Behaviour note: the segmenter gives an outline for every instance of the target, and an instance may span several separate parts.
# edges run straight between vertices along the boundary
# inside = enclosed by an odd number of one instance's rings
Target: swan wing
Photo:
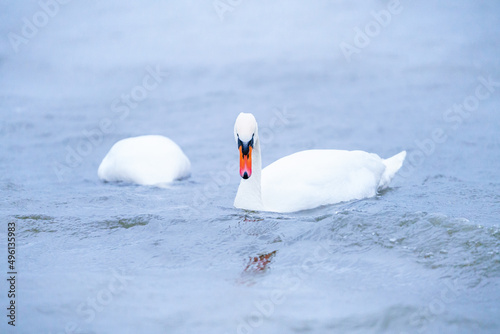
[[[318,206],[374,196],[376,193],[383,175],[386,170],[386,164],[378,155],[361,151],[327,150],[307,150],[290,155],[276,161],[264,169],[262,173],[262,194],[265,210],[280,212],[291,212],[313,208]]]

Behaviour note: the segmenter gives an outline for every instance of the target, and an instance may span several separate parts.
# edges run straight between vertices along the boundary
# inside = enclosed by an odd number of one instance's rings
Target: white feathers
[[[253,152],[252,175],[247,179],[242,179],[234,202],[235,207],[250,210],[260,210],[278,212],[291,212],[314,208],[319,206],[375,196],[378,191],[388,186],[390,181],[402,165],[406,154],[405,150],[389,159],[381,159],[378,155],[361,151],[325,150],[311,150],[299,152],[280,159],[261,170],[261,159],[260,144],[257,133],[255,132]],[[256,119],[250,114],[239,114],[235,126],[235,136],[242,137],[241,130],[246,139],[250,129],[257,129]]]
[[[262,198],[265,209],[269,211],[282,212],[290,212],[314,208],[319,206],[375,196],[378,190],[382,189],[380,185],[382,180],[386,180],[382,187],[386,187],[397,170],[389,171],[385,164],[385,160],[381,159],[378,155],[361,151],[323,150],[309,150],[296,153],[280,159],[262,170]]]
[[[190,174],[191,165],[189,160],[178,145],[168,138],[162,136],[152,135],[123,139],[116,143],[110,150],[101,163],[98,170],[98,176],[101,180],[110,182],[119,181],[134,183],[142,185],[160,185],[188,177]]]
[[[251,140],[254,135],[257,136],[258,134],[258,126],[255,118],[253,114],[249,113],[240,113],[236,120],[234,128],[234,132],[235,140],[239,139],[247,142]]]

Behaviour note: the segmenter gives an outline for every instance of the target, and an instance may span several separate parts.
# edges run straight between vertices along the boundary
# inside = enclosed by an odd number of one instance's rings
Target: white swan
[[[378,155],[361,151],[325,150],[309,150],[296,153],[279,159],[261,171],[261,156],[257,122],[254,116],[248,113],[241,113],[237,118],[234,129],[234,134],[240,153],[240,176],[242,177],[234,203],[235,208],[251,210],[281,212],[291,212],[309,209],[324,205],[375,196],[378,190],[386,188],[395,174],[401,167],[406,155],[406,150],[388,159],[381,159]]]
[[[189,160],[178,145],[168,138],[156,135],[148,135],[146,136],[132,137],[121,140],[114,144],[102,161],[98,169],[98,176],[101,180],[110,182],[119,181],[134,183],[141,185],[158,185],[189,177],[191,165]]]

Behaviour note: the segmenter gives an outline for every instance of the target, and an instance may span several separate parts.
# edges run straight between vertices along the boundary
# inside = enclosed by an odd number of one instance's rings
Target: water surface
[[[499,310],[500,120],[498,109],[500,102],[500,8],[495,2],[475,1],[401,1],[400,11],[348,60],[341,51],[342,42],[356,46],[356,28],[365,29],[388,4],[382,1],[320,1],[304,4],[300,1],[242,1],[220,18],[210,1],[138,4],[130,1],[72,2],[61,6],[47,24],[15,52],[7,37],[10,31],[20,35],[24,17],[30,19],[41,10],[36,1],[1,5],[0,80],[0,221],[17,223],[18,317],[15,331],[2,320],[1,327],[11,333],[379,333],[497,333],[500,329]],[[360,149],[388,157],[406,149],[409,158],[389,189],[373,198],[288,214],[247,212],[232,207],[238,185],[237,152],[232,126],[239,111],[253,112],[259,121],[264,165],[295,151],[317,148]],[[163,134],[180,144],[193,164],[192,178],[161,188],[99,182],[96,167],[114,142],[122,138],[145,134]],[[142,98],[126,102],[152,71],[160,71],[159,84]],[[0,230],[0,245],[6,250],[7,227]],[[7,305],[5,281],[1,284],[3,305]],[[461,113],[453,106],[471,102]]]

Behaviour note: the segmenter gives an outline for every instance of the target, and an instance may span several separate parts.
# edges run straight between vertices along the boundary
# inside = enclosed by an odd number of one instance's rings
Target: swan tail
[[[380,180],[378,188],[380,190],[384,189],[388,187],[390,182],[395,175],[402,166],[406,156],[406,151],[403,151],[387,159],[384,159],[383,162],[386,168]]]

